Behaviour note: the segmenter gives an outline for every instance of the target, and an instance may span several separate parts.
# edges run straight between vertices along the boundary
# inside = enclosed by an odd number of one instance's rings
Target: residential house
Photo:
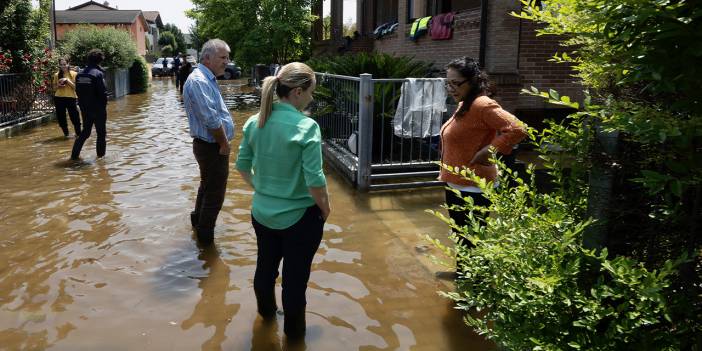
[[[558,37],[536,36],[538,24],[517,18],[509,14],[521,10],[521,2],[512,0],[356,0],[357,29],[360,35],[350,45],[346,44],[345,51],[374,51],[399,55],[413,56],[421,60],[432,62],[437,69],[441,69],[454,58],[470,56],[480,60],[482,66],[489,74],[497,89],[500,103],[532,126],[539,127],[545,115],[554,116],[565,113],[560,107],[547,104],[541,99],[520,94],[521,89],[534,86],[540,89],[555,89],[562,95],[569,95],[577,100],[582,98],[581,85],[576,82],[570,66],[548,61],[557,52],[562,52]],[[415,19],[453,11],[454,15],[452,38],[448,40],[432,40],[428,34],[415,40],[410,40],[410,30]],[[313,23],[312,35],[318,51],[335,51],[344,46],[345,40],[341,36],[343,12],[343,0],[325,0],[331,3],[331,40],[322,41],[322,20]],[[373,34],[374,30],[383,24],[398,22],[396,29],[391,33],[379,37]],[[312,13],[322,17],[322,0],[317,0],[312,7]]]
[[[183,33],[184,37],[185,43],[188,48],[185,51],[186,55],[187,55],[191,56],[197,60],[199,60],[199,54],[197,50],[192,48],[193,44],[193,35],[189,33]]]
[[[158,43],[160,32],[160,28],[163,28],[164,25],[161,19],[159,11],[143,11],[143,14],[148,24],[148,28],[146,38],[147,51],[150,53],[155,53],[160,51],[160,47]]]
[[[120,10],[110,7],[107,3],[101,4],[94,1],[88,1],[88,2],[78,5],[67,10],[56,10],[56,32],[57,40],[61,40],[67,32],[76,28],[77,26],[90,24],[100,27],[112,27],[129,32],[130,35],[136,46],[139,55],[146,55],[146,35],[148,32],[149,26],[141,10]]]

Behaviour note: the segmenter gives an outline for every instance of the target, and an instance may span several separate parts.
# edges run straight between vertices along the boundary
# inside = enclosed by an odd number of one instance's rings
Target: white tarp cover
[[[447,95],[443,78],[408,78],[407,82],[403,83],[397,109],[393,118],[394,134],[400,137],[417,137],[422,138],[439,135],[441,126],[443,113],[446,111],[446,99]]]

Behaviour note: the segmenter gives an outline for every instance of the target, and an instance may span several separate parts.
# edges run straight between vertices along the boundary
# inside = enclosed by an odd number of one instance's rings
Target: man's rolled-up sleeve
[[[215,129],[220,128],[222,124],[218,116],[218,111],[219,101],[214,99],[211,89],[205,82],[195,80],[189,87],[189,91],[191,104],[191,111],[194,117],[201,121],[206,128],[211,129]]]

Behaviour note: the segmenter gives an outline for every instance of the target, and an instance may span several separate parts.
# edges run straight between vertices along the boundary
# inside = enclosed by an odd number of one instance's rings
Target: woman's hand
[[[477,164],[486,166],[490,166],[491,164],[490,159],[492,156],[493,151],[493,147],[491,145],[487,145],[476,153],[473,158],[470,162],[472,164]]]
[[[326,204],[328,205],[321,208],[320,207],[323,220],[326,222],[328,217],[329,217],[331,210],[329,205],[328,203]]]

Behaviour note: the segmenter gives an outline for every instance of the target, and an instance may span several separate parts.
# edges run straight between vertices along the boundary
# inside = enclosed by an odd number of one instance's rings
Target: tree
[[[197,24],[197,31],[201,36],[202,40],[217,38],[225,40],[230,46],[237,61],[244,65],[252,65],[256,63],[285,63],[295,60],[303,60],[309,56],[310,48],[311,24],[313,17],[310,11],[310,0],[193,0],[195,8],[187,13],[189,17],[194,18]]]
[[[36,10],[32,10],[31,0],[11,0],[4,3],[0,15],[0,50],[4,51],[6,50],[11,52],[13,57],[12,72],[25,72],[30,70],[30,67],[26,60],[21,59],[24,54],[38,53],[44,48],[48,37],[48,17],[45,16],[47,12],[47,7],[51,2],[47,0],[40,1],[40,7]]]
[[[184,35],[180,29],[174,24],[167,23],[165,24],[162,32],[169,32],[174,36],[176,45],[173,46],[176,50],[184,52],[187,48]]]
[[[200,52],[201,48],[204,43],[201,38],[201,34],[198,30],[197,24],[190,26],[189,30],[190,30],[191,43],[191,47],[197,51]]]
[[[160,33],[158,43],[161,48],[162,48],[161,51],[163,51],[163,47],[168,46],[173,50],[178,50],[180,49],[178,45],[174,34],[170,32],[166,31]]]
[[[75,64],[83,66],[87,64],[86,59],[86,54],[92,49],[101,49],[105,55],[104,66],[112,68],[129,68],[133,63],[137,55],[137,49],[128,32],[110,27],[101,28],[91,25],[89,26],[80,26],[73,30],[66,33],[60,47],[60,51],[70,56],[70,61]]]
[[[165,57],[169,57],[173,55],[174,54],[174,50],[172,46],[169,44],[161,47],[161,55]]]

